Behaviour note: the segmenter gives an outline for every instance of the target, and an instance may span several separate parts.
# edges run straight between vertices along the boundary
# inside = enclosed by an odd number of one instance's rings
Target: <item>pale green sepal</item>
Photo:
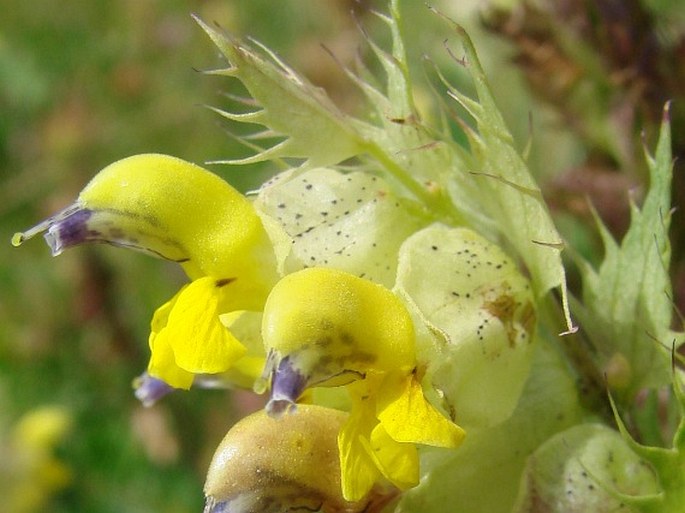
[[[456,412],[456,421],[467,429],[495,425],[510,416],[518,401],[529,373],[533,353],[535,320],[534,299],[529,283],[520,273],[511,259],[498,247],[469,229],[434,224],[412,235],[401,247],[395,291],[405,299],[433,334],[433,347],[425,348],[425,338],[419,339],[418,362],[428,364],[427,379],[442,392],[449,411]]]
[[[221,115],[236,121],[262,124],[285,139],[278,145],[252,157],[232,162],[243,163],[288,157],[306,158],[306,166],[314,167],[336,164],[361,152],[361,139],[349,125],[349,120],[335,106],[321,89],[314,86],[287,66],[264,47],[260,47],[268,58],[264,58],[245,41],[216,30],[196,17],[197,21],[229,61],[230,68],[216,72],[236,78],[241,81],[257,104],[262,110],[242,116],[226,112]]]
[[[597,270],[583,261],[580,266],[583,282],[583,301],[578,313],[587,334],[599,355],[601,368],[619,353],[629,362],[629,379],[620,392],[629,400],[640,388],[664,386],[671,381],[669,347],[673,341],[673,333],[670,328],[673,309],[669,274],[670,250],[668,235],[671,199],[670,194],[672,166],[670,126],[666,107],[655,156],[646,155],[650,176],[650,188],[640,209],[634,203],[631,208],[631,225],[619,246],[598,218],[597,220],[600,234],[604,243],[605,258]]]
[[[551,438],[529,457],[522,480],[521,494],[513,513],[532,513],[540,511],[551,513],[583,512],[606,513],[621,511],[632,513],[651,510],[650,505],[660,502],[660,489],[657,477],[648,463],[635,454],[617,432],[601,424],[582,424],[573,427]]]
[[[290,174],[261,189],[254,204],[261,216],[275,220],[287,237],[277,230],[270,230],[283,272],[288,273],[307,267],[317,266],[337,268],[390,287],[395,281],[398,250],[405,239],[425,223],[421,216],[414,215],[415,207],[407,201],[395,196],[386,182],[375,176],[360,172],[346,174],[328,168],[317,168],[300,173]],[[269,231],[270,222],[264,225]]]
[[[639,506],[640,511],[647,513],[681,513],[685,504],[685,448],[683,443],[685,434],[685,417],[682,417],[685,397],[678,373],[674,364],[673,371],[673,389],[677,403],[680,409],[681,419],[674,435],[673,446],[669,448],[647,446],[639,443],[632,437],[619,414],[617,405],[612,395],[609,396],[610,403],[619,432],[624,442],[633,452],[644,460],[650,463],[658,478],[661,488],[661,492],[636,498],[622,497],[625,502]]]

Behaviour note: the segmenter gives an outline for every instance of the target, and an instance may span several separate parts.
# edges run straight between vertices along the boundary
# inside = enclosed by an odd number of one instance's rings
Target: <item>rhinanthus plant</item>
[[[225,57],[227,65],[210,73],[240,81],[249,94],[237,112],[213,109],[231,122],[261,125],[265,130],[243,140],[255,153],[247,158],[222,161],[234,165],[266,161],[283,170],[247,197],[210,172],[178,158],[155,154],[136,155],[111,164],[94,176],[71,206],[13,238],[15,246],[42,233],[54,255],[79,244],[98,242],[134,249],[180,264],[189,282],[151,316],[149,366],[135,382],[137,397],[149,406],[174,390],[216,385],[267,394],[266,408],[232,426],[214,456],[207,475],[205,513],[306,511],[341,512],[514,512],[621,511],[678,513],[685,509],[685,394],[677,349],[684,336],[672,329],[669,232],[672,159],[669,108],[665,106],[656,151],[644,153],[651,183],[642,205],[632,204],[630,228],[619,243],[596,217],[606,255],[597,268],[571,247],[567,253],[582,282],[581,294],[568,292],[561,239],[542,194],[499,111],[473,45],[462,27],[443,17],[464,48],[464,58],[452,62],[468,72],[476,96],[471,97],[428,66],[440,113],[434,120],[417,109],[405,48],[404,22],[398,0],[391,1],[390,15],[377,14],[392,35],[389,51],[368,40],[384,74],[379,81],[365,68],[345,72],[368,101],[367,115],[354,118],[265,47],[197,21]],[[674,422],[666,446],[647,446],[641,430],[666,428],[657,417],[634,423],[639,397],[659,393]]]

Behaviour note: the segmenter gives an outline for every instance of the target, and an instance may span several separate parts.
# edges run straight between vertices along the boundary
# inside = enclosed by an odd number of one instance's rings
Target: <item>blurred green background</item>
[[[120,1],[76,0],[68,2],[1,0],[0,27],[0,227],[0,301],[0,498],[0,512],[14,513],[33,511],[72,512],[197,512],[203,509],[202,483],[211,454],[237,415],[259,406],[248,398],[235,402],[227,391],[176,393],[154,408],[143,409],[133,395],[130,381],[146,368],[149,319],[155,308],[168,299],[185,279],[179,269],[163,262],[107,247],[82,247],[53,260],[41,240],[30,241],[19,250],[8,245],[13,232],[27,228],[70,203],[86,182],[102,167],[127,155],[144,152],[169,153],[197,163],[247,154],[226,133],[218,118],[202,104],[221,105],[221,94],[234,87],[228,80],[199,73],[220,64],[217,50],[190,16],[190,12],[240,34],[251,34],[314,70],[311,52],[326,60],[328,70],[336,66],[318,44],[347,49],[347,37],[360,38],[349,12],[356,2],[135,0]],[[45,405],[55,405],[71,419],[68,433],[54,441],[58,459],[70,469],[70,483],[41,509],[39,495],[52,487],[48,467],[35,462],[25,437],[18,435],[20,418]],[[231,169],[216,165],[212,169],[243,189],[253,187],[274,170],[263,167]],[[34,495],[33,499],[6,512],[10,494]],[[354,52],[358,40],[352,40],[348,51]]]
[[[219,64],[218,52],[190,17],[190,12],[239,34],[250,34],[277,51],[349,111],[357,111],[359,95],[320,45],[324,44],[343,63],[352,63],[365,44],[351,12],[383,43],[389,38],[367,9],[385,9],[384,1],[326,0],[121,0],[73,0],[68,2],[0,0],[0,239],[0,318],[0,498],[12,493],[38,497],[56,482],[25,446],[43,443],[21,437],[21,418],[46,405],[54,405],[70,419],[70,428],[53,443],[58,459],[70,470],[69,484],[54,495],[46,494],[42,512],[200,512],[203,504],[201,487],[210,456],[230,424],[246,411],[260,406],[251,396],[217,391],[196,391],[174,394],[150,410],[142,408],[133,396],[130,382],[146,367],[149,320],[153,311],[175,292],[184,279],[180,270],[163,262],[107,247],[82,247],[53,260],[42,241],[31,241],[18,250],[9,246],[11,236],[71,203],[85,183],[106,164],[138,152],[166,152],[198,163],[247,155],[204,104],[224,105],[223,92],[241,92],[228,79],[198,73]],[[641,89],[620,73],[634,64],[610,53],[616,40],[601,38],[606,20],[582,11],[581,2],[564,2],[571,14],[550,9],[507,18],[507,8],[486,18],[475,11],[483,2],[464,2],[435,2],[469,28],[507,120],[523,147],[532,127],[535,142],[530,158],[531,167],[543,181],[564,233],[580,251],[596,259],[600,255],[584,196],[600,199],[601,214],[618,236],[627,228],[627,189],[639,188],[645,177],[638,134],[644,128],[651,143],[663,100],[682,98],[685,9],[668,2],[624,2],[626,17],[613,20],[633,28],[621,42],[626,53],[644,43],[641,35],[655,33],[664,41],[654,57],[661,69],[646,70]],[[419,57],[428,53],[452,79],[461,84],[458,66],[442,45],[444,38],[460,57],[457,39],[427,11],[422,0],[406,0],[410,47],[421,78],[429,68]],[[210,168],[246,191],[276,170],[267,166],[244,168],[215,166]],[[676,244],[676,298],[683,296],[677,283],[683,282],[681,247]],[[430,90],[418,84],[417,101],[421,108]],[[590,20],[590,29],[576,18],[563,18],[580,12]],[[6,513],[23,513],[40,509],[30,504]],[[640,9],[647,10],[658,22],[640,19]],[[683,136],[675,136],[676,154],[683,148]],[[555,42],[560,26],[570,36]],[[676,122],[681,118],[682,103],[675,102]],[[484,19],[492,32],[506,36],[502,39],[486,32]],[[531,50],[546,49],[546,60]]]

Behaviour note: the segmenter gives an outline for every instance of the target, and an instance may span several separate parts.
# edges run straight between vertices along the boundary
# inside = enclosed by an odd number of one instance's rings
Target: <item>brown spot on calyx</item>
[[[507,333],[508,342],[510,347],[515,347],[516,343],[516,330],[514,326],[514,315],[519,304],[515,301],[514,297],[508,294],[501,294],[492,301],[483,302],[483,309],[493,316],[499,319],[504,326]],[[525,317],[521,319],[526,330],[534,318],[532,311],[527,309],[524,313]]]
[[[499,319],[504,323],[511,322],[514,312],[516,304],[514,298],[508,294],[500,295],[492,301],[487,301],[483,303],[483,308],[495,317]]]

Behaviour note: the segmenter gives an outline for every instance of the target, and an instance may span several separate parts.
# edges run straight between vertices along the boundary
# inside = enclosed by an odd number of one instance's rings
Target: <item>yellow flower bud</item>
[[[378,484],[365,496],[356,502],[343,499],[340,478],[341,474],[336,440],[339,431],[347,416],[340,411],[313,405],[301,405],[296,413],[275,419],[260,411],[243,419],[231,428],[217,450],[209,468],[204,490],[207,497],[206,513],[232,512],[237,513],[258,511],[264,513],[298,510],[331,513],[348,513],[377,511],[397,494],[397,489]]]

